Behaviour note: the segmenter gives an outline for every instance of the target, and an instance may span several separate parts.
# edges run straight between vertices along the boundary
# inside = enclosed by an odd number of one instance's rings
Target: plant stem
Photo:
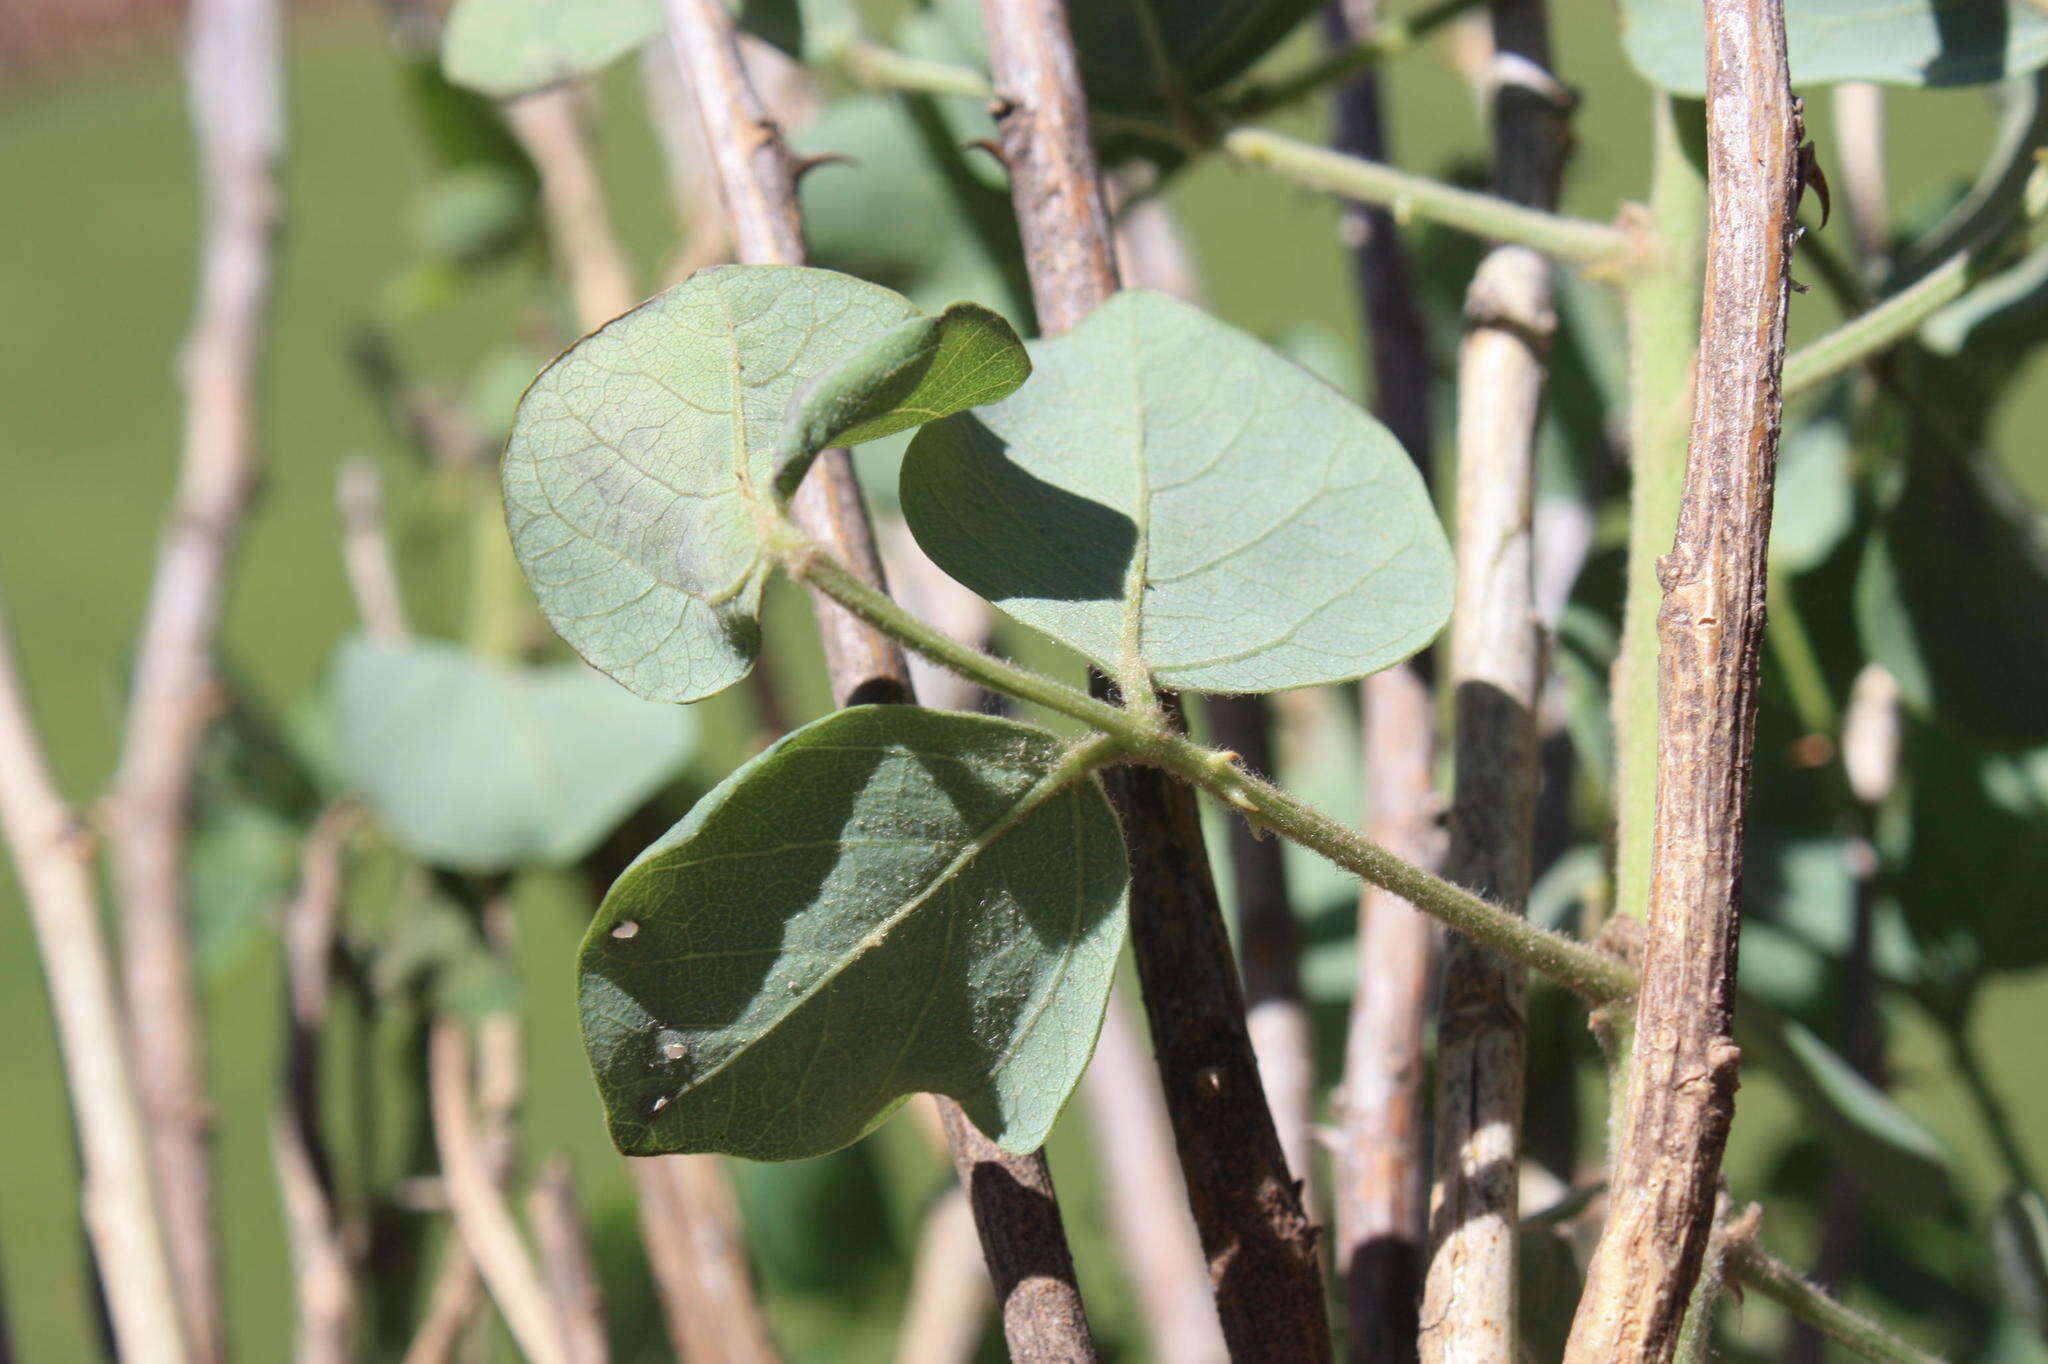
[[[1786,400],[1797,398],[1831,378],[1871,358],[1907,337],[1938,310],[1962,296],[1981,269],[1982,252],[1966,252],[1956,255],[1903,290],[1793,353],[1785,362],[1783,390]]]
[[[1343,84],[1377,67],[1384,60],[1407,52],[1446,23],[1480,4],[1482,0],[1438,0],[1402,18],[1379,20],[1351,42],[1334,47],[1295,73],[1252,86],[1225,102],[1225,110],[1234,119],[1256,118],[1293,104],[1324,89]]]
[[[1591,1262],[1566,1354],[1567,1364],[1670,1360],[1703,1256],[1733,1104],[1738,1051],[1732,1039],[1740,870],[1752,752],[1795,209],[1799,191],[1799,127],[1787,77],[1782,0],[1707,0],[1709,191],[1708,272],[1691,445],[1675,547],[1659,566],[1667,597],[1659,614],[1660,720],[1650,914],[1620,1150],[1614,1159],[1609,1218]]]
[[[788,527],[778,539],[793,577],[825,594],[908,647],[987,687],[1070,717],[1116,738],[1129,760],[1161,768],[1210,793],[1260,825],[1318,853],[1357,876],[1404,899],[1449,926],[1470,935],[1597,1004],[1627,998],[1637,981],[1628,966],[1604,953],[1543,930],[1471,893],[1398,857],[1352,828],[1234,765],[1229,754],[1204,747],[1145,717],[962,645],[909,614],[814,545],[807,545]]]
[[[1468,289],[1458,372],[1456,551],[1458,599],[1453,613],[1450,678],[1455,710],[1454,779],[1447,875],[1519,913],[1526,902],[1532,871],[1537,774],[1535,715],[1542,669],[1533,569],[1532,518],[1537,440],[1543,417],[1547,354],[1557,324],[1550,262],[1535,250],[1511,244],[1487,254]],[[1421,1358],[1429,1364],[1518,1356],[1519,1189],[1526,1039],[1524,970],[1467,936],[1447,944],[1438,1027],[1429,1265],[1421,1314]],[[1569,140],[1564,92],[1551,77],[1545,0],[1493,0],[1491,16],[1495,52],[1520,64],[1526,78],[1487,90],[1493,113],[1495,189],[1506,199],[1544,209],[1555,203]]]
[[[1678,104],[1662,94],[1655,101],[1652,164],[1650,251],[1625,293],[1631,358],[1629,417],[1632,476],[1624,615],[1620,656],[1614,670],[1612,712],[1615,735],[1615,907],[1624,914],[1642,918],[1649,904],[1650,856],[1655,813],[1658,709],[1656,624],[1662,592],[1657,575],[1657,561],[1671,547],[1685,476],[1700,309],[1706,217],[1704,173],[1687,149]]]
[[[1262,129],[1245,128],[1223,133],[1217,144],[1224,155],[1238,164],[1264,169],[1307,187],[1390,207],[1398,220],[1419,217],[1501,243],[1526,245],[1560,261],[1586,266],[1620,266],[1633,251],[1628,235],[1614,226],[1526,207],[1490,194],[1461,189],[1430,178],[1331,150]]]
[[[202,181],[203,221],[198,299],[182,359],[183,440],[174,506],[161,542],[132,674],[124,739],[112,793],[111,829],[120,917],[127,1015],[138,1023],[132,1041],[175,1271],[194,1353],[204,1362],[226,1354],[215,1221],[211,1115],[199,992],[194,978],[184,869],[194,769],[218,700],[213,657],[235,546],[258,476],[258,385],[281,199],[276,173],[283,142],[282,64],[278,0],[200,0],[191,11],[187,75]]]
[[[1335,1168],[1336,1261],[1345,1286],[1352,1361],[1412,1361],[1417,1357],[1425,1199],[1425,1033],[1434,980],[1437,930],[1415,907],[1365,882],[1358,903],[1356,983],[1347,1033]],[[1408,256],[1392,215],[1384,206],[1348,201],[1340,223],[1369,340],[1373,408],[1429,481],[1432,455],[1429,338],[1416,301]],[[1435,780],[1436,721],[1426,657],[1418,657],[1364,679],[1360,687],[1370,835],[1399,856],[1434,872],[1443,854]],[[1336,91],[1334,148],[1379,163],[1389,159],[1377,74],[1368,67]],[[1331,0],[1325,11],[1328,41],[1340,48],[1378,28],[1378,0]]]
[[[1086,1364],[1096,1357],[1049,1168],[1041,1153],[1019,1157],[1004,1152],[974,1127],[953,1099],[936,1099],[958,1178],[969,1196],[1013,1357],[1025,1364],[1058,1360]],[[738,53],[733,15],[723,0],[668,0],[670,37],[695,96],[740,261],[757,264],[803,264],[806,255],[795,185],[796,162],[748,81]],[[796,522],[845,563],[834,563],[841,576],[893,612],[901,612],[887,594],[866,507],[845,450],[821,454],[792,502]],[[813,603],[837,704],[915,700],[907,662],[899,645],[871,622],[814,592]]]
[[[1800,1320],[1812,1324],[1838,1344],[1862,1358],[1886,1364],[1943,1364],[1939,1357],[1904,1342],[1880,1326],[1848,1308],[1749,1239],[1732,1239],[1726,1251],[1726,1268],[1729,1276],[1774,1302]]]
[[[184,1364],[192,1358],[156,1190],[157,1179],[133,1070],[135,1055],[120,1009],[114,969],[103,926],[91,838],[56,787],[28,706],[4,622],[0,619],[0,829],[22,888],[56,1028],[81,1165],[83,1221],[105,1298],[108,1322],[120,1359],[138,1364]]]
[[[1213,882],[1194,793],[1158,771],[1124,766],[1104,775],[1131,856],[1131,940],[1188,1199],[1208,1262],[1223,1334],[1234,1356],[1327,1360],[1331,1350],[1314,1229],[1281,1146],[1247,1028],[1243,995]],[[1117,289],[1115,257],[1065,0],[982,0],[996,87],[997,126],[1038,319],[1047,335],[1073,328]],[[1170,734],[1176,707],[1157,698],[1148,675],[1119,678],[1139,723]]]
[[[1194,154],[1216,150],[1240,165],[1263,170],[1307,188],[1392,208],[1399,219],[1422,218],[1499,242],[1529,245],[1561,261],[1587,266],[1622,267],[1634,251],[1628,233],[1611,225],[1527,208],[1488,194],[1476,192],[1258,128],[1240,127],[1225,130],[1211,142],[1154,119],[1120,117],[1103,125]],[[862,39],[848,44],[839,54],[840,66],[852,79],[870,88],[988,99],[996,93],[991,85],[972,69],[914,58]]]

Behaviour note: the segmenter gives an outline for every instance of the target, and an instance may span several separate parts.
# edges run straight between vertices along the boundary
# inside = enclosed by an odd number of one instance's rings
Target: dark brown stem
[[[193,123],[199,146],[204,217],[198,299],[181,364],[184,399],[183,451],[171,519],[160,546],[133,672],[123,747],[114,785],[111,822],[128,1013],[135,1021],[135,1069],[150,1130],[174,1267],[196,1359],[217,1360],[225,1354],[211,1164],[213,1115],[207,1091],[201,1011],[192,965],[185,899],[185,852],[194,768],[202,739],[218,704],[212,652],[225,604],[230,563],[257,476],[257,387],[280,201],[275,173],[284,135],[278,4],[273,0],[204,0],[191,10],[188,71]]]
[[[1350,1329],[1351,1360],[1403,1362],[1417,1357],[1423,1223],[1424,1034],[1433,976],[1436,931],[1428,918],[1397,897],[1367,884],[1359,901],[1358,980],[1347,1036],[1335,1207]],[[1374,410],[1429,477],[1431,447],[1429,350],[1406,250],[1387,208],[1347,201],[1341,221],[1369,339]],[[1433,871],[1443,853],[1434,783],[1435,719],[1426,662],[1418,659],[1367,678],[1362,684],[1370,836],[1397,855]],[[1389,159],[1377,75],[1367,68],[1337,91],[1334,149],[1381,163]],[[1369,39],[1377,25],[1377,0],[1333,0],[1326,11],[1326,38],[1339,50]]]
[[[1742,846],[1749,787],[1792,241],[1798,186],[1799,119],[1788,86],[1781,0],[1707,0],[1709,201],[1708,269],[1689,461],[1674,551],[1658,566],[1666,597],[1659,616],[1660,666],[1658,780],[1649,921],[1624,1124],[1614,1168],[1609,1219],[1589,1271],[1566,1358],[1574,1363],[1670,1359],[1705,1245],[1720,1162],[1732,1116],[1739,1053],[1731,1037]]]
[[[1315,1361],[1331,1354],[1314,1226],[1305,1212],[1274,1127],[1245,1022],[1243,997],[1204,846],[1194,792],[1156,769],[1127,767],[1108,772],[1105,783],[1122,821],[1132,864],[1132,940],[1188,1198],[1208,1261],[1224,1336],[1235,1356]],[[1076,326],[1117,288],[1116,266],[1070,28],[1061,0],[982,0],[997,98],[994,107],[1038,317],[1048,335]]]
[[[1050,1174],[1042,1154],[1020,1157],[1004,1153],[979,1132],[951,1100],[938,1100],[957,1173],[971,1200],[1012,1355],[1018,1361],[1091,1360],[1096,1358]],[[758,264],[802,264],[806,257],[795,190],[795,161],[746,79],[735,42],[733,20],[722,0],[668,0],[671,37],[695,95],[740,261]],[[840,705],[915,700],[904,652],[893,640],[814,591],[813,599],[835,698]],[[801,526],[853,572],[879,588],[884,578],[863,499],[845,451],[829,451],[816,461],[792,507]]]
[[[1521,909],[1530,885],[1537,771],[1535,716],[1541,671],[1532,538],[1535,460],[1555,315],[1550,261],[1529,247],[1501,245],[1485,257],[1466,295],[1466,333],[1460,348],[1456,535],[1458,578],[1450,667],[1455,709],[1454,782],[1447,874],[1450,879],[1512,909]],[[1463,935],[1452,936],[1446,954],[1438,1029],[1431,1255],[1421,1316],[1421,1358],[1431,1364],[1518,1356],[1518,1195],[1526,1040],[1524,969]],[[1488,92],[1493,108],[1496,190],[1504,199],[1542,209],[1555,204],[1567,139],[1563,93],[1550,74],[1544,0],[1494,0],[1492,18],[1495,57]]]

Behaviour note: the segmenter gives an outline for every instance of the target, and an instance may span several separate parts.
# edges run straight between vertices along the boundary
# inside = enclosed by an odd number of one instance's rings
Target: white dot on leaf
[[[640,925],[634,920],[622,920],[611,929],[611,936],[616,939],[630,939],[637,935]]]

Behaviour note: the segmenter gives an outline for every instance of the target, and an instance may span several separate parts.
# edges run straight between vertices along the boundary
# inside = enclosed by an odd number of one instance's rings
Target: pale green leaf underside
[[[1352,678],[1389,666],[1430,642],[1449,616],[1454,576],[1448,545],[1413,463],[1385,429],[1334,390],[1271,348],[1187,305],[1158,294],[1126,291],[1064,337],[1032,344],[1033,380],[1000,404],[924,427],[905,460],[901,492],[904,511],[922,547],[944,570],[1009,613],[1127,679],[1141,669],[1169,687],[1228,693],[1268,691]]]
[[[1784,12],[1791,79],[1800,85],[1859,80],[1923,86],[1950,86],[1986,83],[2048,65],[2048,13],[2031,0],[1788,0]],[[1679,93],[1699,96],[1705,92],[1704,17],[1699,0],[1623,0],[1626,51],[1635,67],[1655,86]]]
[[[664,26],[663,0],[461,0],[450,15],[443,37],[443,67],[449,81],[497,98],[509,98],[591,74],[639,47]]]
[[[829,446],[856,444],[879,439],[967,409],[1000,400],[1016,390],[1032,372],[1027,352],[1007,321],[991,310],[974,303],[956,303],[936,317],[918,317],[892,328],[805,385],[794,398],[784,428],[777,474],[778,491],[785,498],[793,494],[816,454]]]
[[[638,700],[580,666],[516,667],[486,660],[450,644],[422,640],[390,645],[359,639],[344,645],[336,665],[335,700],[344,767],[397,841],[427,862],[477,872],[574,862],[675,774],[692,749],[693,720],[683,711]]]
[[[758,607],[764,564],[756,502],[767,491],[785,414],[799,387],[917,312],[895,292],[832,272],[788,267],[728,267],[702,271],[584,339],[541,374],[520,404],[503,469],[507,518],[516,553],[551,624],[590,663],[650,700],[690,701],[714,694],[746,675],[759,648]]]
[[[1127,871],[1120,831],[1097,782],[1052,775],[1063,749],[1056,737],[1025,724],[889,705],[843,710],[792,734],[730,776],[620,878],[602,904],[580,954],[582,1029],[616,1144],[629,1155],[713,1151],[772,1161],[820,1155],[857,1140],[914,1092],[951,1094],[999,1145],[1020,1153],[1040,1146],[1091,1057],[1125,932]]]

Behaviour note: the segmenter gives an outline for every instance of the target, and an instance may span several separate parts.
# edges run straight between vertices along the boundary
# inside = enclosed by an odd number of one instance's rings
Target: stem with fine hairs
[[[148,1023],[134,1032],[135,1060],[179,1293],[194,1353],[205,1362],[225,1355],[211,1165],[212,1111],[206,1084],[202,1025],[185,905],[185,860],[195,762],[218,701],[213,656],[234,548],[258,473],[257,387],[280,206],[276,169],[284,141],[279,0],[197,0],[191,10],[187,75],[202,183],[203,226],[197,304],[181,361],[184,413],[180,467],[170,520],[162,538],[133,669],[124,738],[112,794],[111,829],[128,1015]]]
[[[1732,1038],[1740,868],[1753,740],[1792,244],[1799,184],[1799,125],[1787,78],[1782,0],[1707,0],[1708,268],[1690,454],[1675,546],[1661,566],[1659,747],[1648,928],[1620,1144],[1614,1159],[1608,1222],[1591,1262],[1567,1351],[1568,1364],[1671,1358],[1705,1247],[1733,1104],[1738,1052]]]
[[[1208,1261],[1224,1338],[1235,1355],[1314,1361],[1331,1357],[1315,1232],[1280,1144],[1246,1025],[1242,990],[1211,876],[1193,789],[1156,768],[1120,767],[1103,774],[1131,855],[1131,941],[1189,1201]],[[1071,32],[1062,0],[983,0],[1000,141],[1039,322],[1049,336],[1072,329],[1118,288],[1115,257]]]
[[[1335,1174],[1336,1260],[1344,1285],[1352,1361],[1411,1361],[1417,1357],[1424,1203],[1425,1036],[1438,932],[1425,916],[1400,897],[1368,883],[1362,886],[1358,909],[1358,976],[1347,1033]],[[1348,200],[1340,224],[1368,337],[1374,409],[1428,479],[1431,459],[1430,368],[1428,338],[1416,298],[1410,264],[1391,212],[1384,205]],[[1426,661],[1418,658],[1370,676],[1360,684],[1370,837],[1396,855],[1430,871],[1440,866],[1442,846],[1434,781],[1436,722]],[[1384,164],[1388,149],[1377,73],[1368,67],[1337,90],[1332,145],[1342,153]],[[1368,39],[1379,29],[1378,0],[1332,0],[1325,12],[1327,41],[1340,52]]]
[[[1456,514],[1457,599],[1451,628],[1450,675],[1454,706],[1454,773],[1447,872],[1449,878],[1519,912],[1530,886],[1537,773],[1536,711],[1542,668],[1531,540],[1535,467],[1555,309],[1550,261],[1528,247],[1508,245],[1486,255],[1465,297],[1466,332],[1459,355]],[[1518,1355],[1518,1194],[1526,1053],[1525,972],[1520,966],[1461,934],[1448,941],[1439,1012],[1429,1260],[1421,1312],[1420,1354],[1428,1364],[1513,1358]],[[1493,0],[1491,88],[1496,193],[1511,201],[1546,209],[1555,204],[1568,143],[1566,95],[1551,76],[1545,0]]]
[[[144,1120],[133,1071],[136,1058],[117,998],[113,964],[102,924],[92,840],[57,788],[31,717],[5,624],[0,617],[0,827],[25,899],[56,1028],[81,1163],[83,1219],[104,1294],[111,1332],[121,1358],[141,1364],[185,1364],[192,1356],[179,1303]]]
[[[1041,1154],[1018,1157],[1001,1151],[970,1123],[954,1101],[941,1098],[938,1103],[957,1174],[970,1199],[1013,1357],[1021,1361],[1092,1360],[1096,1357],[1048,1165]],[[766,115],[741,63],[732,15],[720,0],[667,0],[669,35],[696,101],[738,259],[753,264],[802,264],[806,257],[795,185],[796,161]],[[821,454],[794,499],[792,512],[807,532],[834,553],[870,591],[886,592],[871,525],[849,458],[842,449]],[[915,700],[906,658],[896,641],[816,591],[812,599],[837,704]]]
[[[297,1322],[294,1357],[297,1364],[344,1364],[356,1357],[357,1257],[341,1212],[331,1156],[323,1134],[321,1063],[345,881],[347,846],[362,813],[351,804],[338,803],[322,811],[302,847],[298,885],[282,912],[280,928],[286,975],[286,1037],[282,1112],[273,1123],[272,1141],[294,1270]]]

